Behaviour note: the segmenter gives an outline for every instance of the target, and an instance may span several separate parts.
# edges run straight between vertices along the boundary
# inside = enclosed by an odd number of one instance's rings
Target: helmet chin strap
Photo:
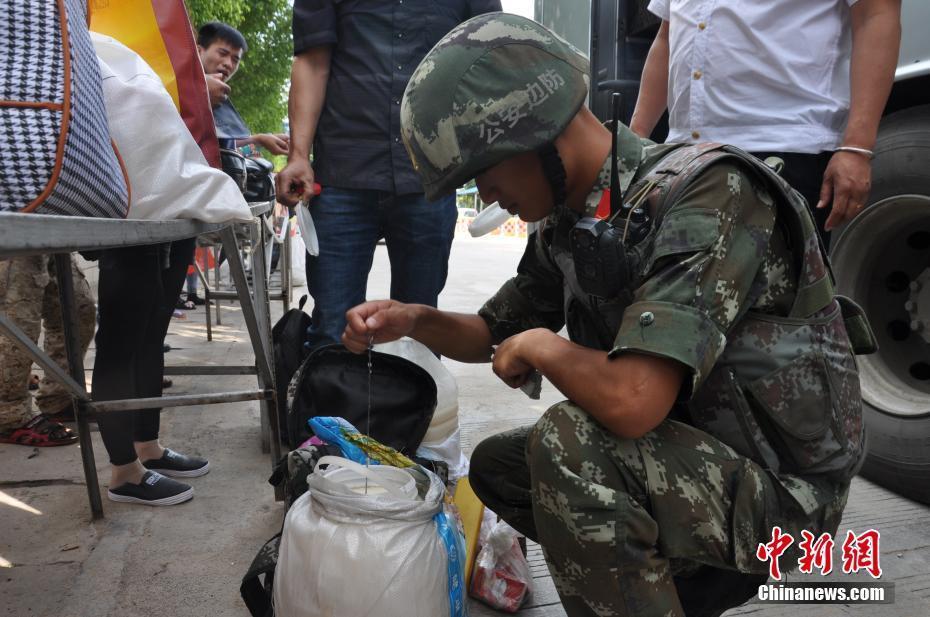
[[[540,147],[537,151],[539,155],[544,173],[548,181],[552,191],[554,207],[557,209],[564,206],[567,197],[566,178],[566,172],[561,158],[554,144],[550,142]]]

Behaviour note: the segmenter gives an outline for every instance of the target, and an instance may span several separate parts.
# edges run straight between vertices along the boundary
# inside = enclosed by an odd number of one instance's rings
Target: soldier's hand
[[[288,162],[282,171],[276,176],[276,188],[277,200],[286,206],[295,206],[300,199],[308,197],[313,194],[314,173],[309,161],[304,159],[295,159]]]
[[[545,344],[544,339],[549,336],[557,336],[547,329],[539,328],[520,333],[507,339],[497,346],[492,357],[492,371],[511,388],[518,388],[524,384],[535,367],[532,363],[532,354]]]
[[[851,220],[861,212],[867,201],[871,186],[871,163],[868,157],[854,152],[837,151],[832,157],[825,172],[817,208],[824,208],[832,204],[830,215],[825,224],[825,229],[829,231],[842,224]]]
[[[352,352],[361,353],[367,350],[370,343],[380,343],[394,341],[410,334],[416,324],[416,316],[413,306],[390,300],[366,302],[349,310],[346,314],[347,324],[342,337],[343,344]]]

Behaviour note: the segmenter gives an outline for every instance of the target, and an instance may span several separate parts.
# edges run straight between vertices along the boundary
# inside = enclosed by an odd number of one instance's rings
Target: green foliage
[[[185,0],[191,20],[195,28],[208,21],[219,21],[235,25],[240,23],[248,9],[248,3],[241,0]]]
[[[290,73],[292,50],[291,25],[291,8],[289,0],[185,0],[192,23],[195,28],[208,21],[219,21],[227,23],[242,32],[248,44],[249,51],[245,54],[239,69],[230,82],[232,88],[231,99],[253,133],[280,133],[287,111],[287,95],[286,86]]]
[[[270,155],[270,154],[265,157],[271,160],[274,165],[274,171],[279,172],[286,166],[287,162],[287,155]]]
[[[483,209],[483,204],[477,194],[456,195],[456,204],[458,208],[474,208],[479,211]],[[476,188],[476,184],[474,179],[467,181],[467,183],[461,188],[466,189]]]

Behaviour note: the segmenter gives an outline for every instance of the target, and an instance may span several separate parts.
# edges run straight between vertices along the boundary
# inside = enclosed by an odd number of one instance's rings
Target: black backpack
[[[437,404],[437,386],[430,374],[417,364],[398,356],[372,351],[370,428],[368,423],[369,382],[368,354],[354,354],[341,345],[328,345],[317,348],[309,355],[294,375],[288,388],[287,412],[288,444],[294,449],[313,435],[307,425],[307,419],[319,416],[338,416],[346,419],[360,431],[406,455],[413,456],[428,428]]]
[[[265,202],[275,199],[275,190],[273,174],[273,163],[265,159],[246,158],[245,161],[247,175],[243,195],[247,202]]]
[[[281,537],[283,529],[262,546],[249,568],[240,585],[240,594],[250,613],[253,617],[274,617],[274,611],[272,601],[274,573],[277,563]]]
[[[300,298],[298,308],[287,311],[272,328],[272,335],[275,379],[275,387],[277,395],[277,412],[282,441],[288,442],[287,405],[287,397],[288,385],[291,379],[309,353],[304,344],[306,339],[306,333],[311,324],[311,317],[302,310],[309,296],[305,295]]]

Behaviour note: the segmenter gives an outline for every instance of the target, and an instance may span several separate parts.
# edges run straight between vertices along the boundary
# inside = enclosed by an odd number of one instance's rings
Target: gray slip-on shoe
[[[202,458],[194,456],[184,455],[167,448],[159,459],[152,459],[143,462],[143,466],[150,470],[155,471],[169,477],[180,477],[185,478],[202,476],[209,472],[210,467],[208,461]]]
[[[147,471],[139,484],[125,483],[117,487],[108,490],[108,498],[114,502],[135,503],[156,506],[166,506],[179,504],[190,500],[194,494],[193,488],[180,482],[173,480],[153,471]]]

